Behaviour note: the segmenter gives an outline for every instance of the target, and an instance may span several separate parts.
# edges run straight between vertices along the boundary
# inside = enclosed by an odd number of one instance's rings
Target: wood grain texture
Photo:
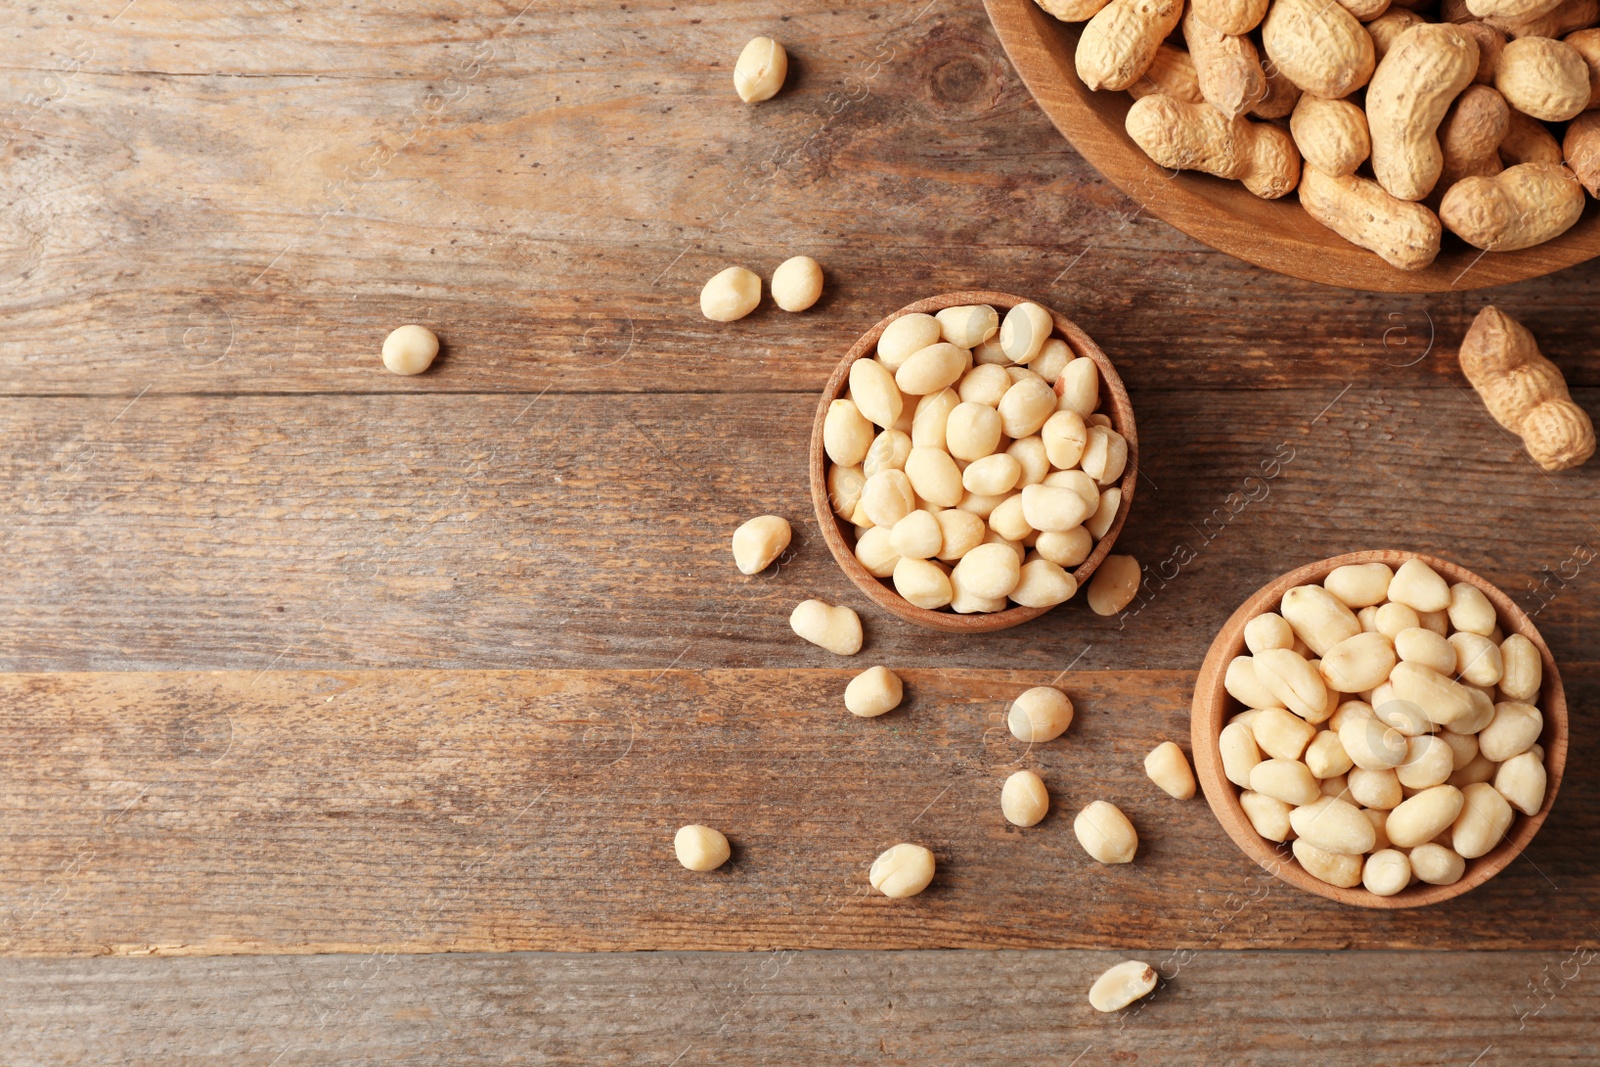
[[[1168,980],[1137,1011],[1101,1016],[1086,1004],[1086,988],[1121,954],[1082,952],[1000,952],[567,955],[335,956],[286,958],[0,962],[0,1007],[13,1067],[66,1063],[286,1065],[573,1065],[751,1064],[914,1064],[923,1067],[1073,1062],[1280,1067],[1284,1064],[1401,1063],[1423,1067],[1522,1062],[1588,1067],[1600,1053],[1593,1021],[1600,1008],[1593,935],[1554,952],[1416,953],[1208,953],[1198,957],[1148,957]]]
[[[1025,627],[980,638],[924,633],[874,609],[837,568],[811,521],[805,455],[815,396],[274,397],[23,400],[0,402],[3,574],[0,590],[0,664],[12,670],[580,667],[607,668],[837,666],[833,656],[795,640],[785,620],[796,603],[812,595],[863,611],[870,655],[900,666],[1195,670],[1216,630],[1247,595],[1294,565],[1383,542],[1450,558],[1492,580],[1532,613],[1560,663],[1591,659],[1597,604],[1590,590],[1600,507],[1600,466],[1544,477],[1467,390],[1412,390],[1389,380],[1341,387],[1244,392],[1135,391],[1141,445],[1141,488],[1117,548],[1147,565],[1144,594],[1122,618],[1101,619],[1078,597]],[[747,579],[732,568],[727,539],[743,520],[764,512],[789,517],[796,539],[778,570]],[[1577,401],[1594,408],[1600,394],[1580,389]]]
[[[202,6],[169,0],[101,0],[67,9],[10,0],[0,6],[8,32],[0,99],[12,103],[0,164],[0,394],[96,394],[269,392],[816,391],[854,338],[892,309],[936,292],[982,286],[1030,295],[1076,320],[1123,369],[1130,388],[1266,388],[1388,378],[1402,367],[1407,381],[1459,382],[1452,352],[1483,300],[1463,293],[1408,297],[1340,292],[1268,273],[1208,249],[1157,220],[1099,176],[1055,131],[1014,73],[979,5],[967,0],[908,5],[791,3],[782,33],[796,59],[789,88],[759,108],[742,106],[730,91],[731,60],[748,37],[773,29],[767,5],[740,2],[693,14],[664,5],[583,8],[415,1],[330,7],[291,0],[241,0]],[[1600,263],[1494,293],[1577,385],[1600,385],[1600,351],[1577,308],[1594,306]],[[709,325],[695,310],[701,283],[731,261],[765,272],[802,251],[828,268],[830,290],[814,311],[792,316],[767,305],[736,325]],[[378,345],[394,325],[421,319],[438,328],[447,350],[434,373],[404,381],[379,371]]]
[[[1600,868],[1586,844],[1600,829],[1594,781],[1570,777],[1552,816],[1524,855],[1474,893],[1431,907],[1378,915],[1294,891],[1236,850],[1201,799],[1176,803],[1144,778],[1142,757],[1160,741],[1185,736],[1192,673],[907,670],[905,705],[881,719],[859,720],[841,710],[849,670],[666,671],[622,672],[256,672],[0,675],[1,890],[8,901],[0,952],[20,956],[657,949],[1124,947],[1141,951],[1246,947],[1568,948],[1587,936],[1600,901]],[[1010,738],[1003,715],[1017,692],[1055,680],[1074,698],[1078,714],[1064,739],[1029,749]],[[1135,864],[1104,868],[1082,853],[1070,817],[1092,799],[1111,799],[1126,811],[1143,837]],[[932,847],[941,866],[931,889],[908,901],[872,894],[865,871],[879,851],[906,839]],[[1022,765],[1038,770],[1053,792],[1054,812],[1036,828],[1021,832],[999,816],[1000,783]],[[671,854],[673,831],[691,821],[719,827],[735,846],[732,863],[709,876],[683,871]],[[1579,705],[1600,698],[1600,666],[1568,666],[1569,685]],[[1574,749],[1600,742],[1593,720],[1574,723]]]
[[[1083,24],[1064,23],[1044,12],[1034,0],[984,0],[1003,43],[1040,105],[1089,163],[1155,215],[1216,248],[1272,270],[1332,285],[1390,292],[1456,292],[1538,278],[1600,256],[1600,206],[1586,200],[1586,214],[1572,228],[1549,242],[1516,252],[1483,254],[1446,230],[1440,254],[1430,266],[1416,271],[1402,270],[1344,240],[1306,214],[1293,194],[1271,202],[1254,196],[1239,183],[1191,172],[1174,173],[1155,164],[1128,136],[1124,122],[1133,99],[1121,91],[1090,92],[1077,75],[1074,58]]]

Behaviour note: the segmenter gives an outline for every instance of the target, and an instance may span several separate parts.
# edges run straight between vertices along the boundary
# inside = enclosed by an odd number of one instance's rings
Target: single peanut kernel
[[[796,256],[785,261],[775,270],[770,283],[770,290],[778,307],[787,312],[798,312],[806,310],[813,306],[821,296],[824,284],[824,276],[820,264],[809,256]]]
[[[897,674],[883,666],[875,666],[851,679],[846,688],[844,698],[847,711],[859,717],[878,717],[897,707],[903,699],[903,683]]]
[[[757,37],[746,43],[737,60],[734,72],[734,84],[740,98],[747,103],[756,103],[770,99],[780,90],[786,78],[788,65],[786,52],[782,45],[768,37]]]
[[[791,627],[796,634],[806,640],[838,655],[853,655],[860,651],[863,640],[862,628],[859,617],[852,609],[842,606],[831,606],[820,600],[810,599],[803,602],[794,609],[790,618]]]
[[[1056,739],[1070,727],[1074,713],[1073,705],[1066,694],[1052,687],[1042,686],[1028,689],[1016,698],[1008,712],[1007,722],[1009,730],[1017,740],[1029,743],[1041,743]]]
[[[1135,828],[1119,808],[1105,801],[1095,801],[1080,811],[1074,821],[1074,832],[1080,844],[1091,857],[1104,864],[1119,864],[1131,862],[1136,854],[1138,840]]]
[[[745,575],[754,575],[764,570],[786,550],[791,540],[791,526],[785,519],[772,515],[763,515],[748,520],[735,531],[732,540],[732,552],[738,569]]]
[[[704,872],[715,870],[727,862],[731,853],[729,843],[724,834],[708,826],[692,824],[681,827],[675,834],[674,849],[678,863],[691,871]]]
[[[420,325],[410,324],[397,328],[385,338],[382,348],[382,360],[387,370],[398,375],[415,375],[427,370],[439,352],[439,340],[432,331]]]
[[[1110,616],[1119,613],[1131,603],[1139,588],[1141,573],[1140,565],[1134,557],[1121,555],[1108,555],[1102,562],[1090,581],[1087,597],[1091,610],[1102,616]]]
[[[1033,771],[1019,770],[1008,777],[1002,788],[1001,805],[1003,815],[1012,824],[1022,827],[1032,827],[1044,818],[1049,808],[1049,796],[1042,779]]]
[[[1176,800],[1189,800],[1195,795],[1196,783],[1188,761],[1183,751],[1176,743],[1168,741],[1160,744],[1145,757],[1144,768],[1149,779]]]
[[[873,887],[889,898],[903,898],[913,896],[923,891],[932,882],[936,867],[934,854],[923,846],[902,842],[885,851],[874,860],[869,871],[869,880]]]
[[[1088,998],[1093,1008],[1101,1012],[1112,1012],[1120,1010],[1154,990],[1158,980],[1158,973],[1145,962],[1129,960],[1119,964],[1109,969],[1096,980],[1089,991]]]
[[[752,312],[759,305],[761,297],[761,280],[755,273],[741,266],[731,266],[718,273],[705,283],[700,296],[700,305],[703,316],[713,321],[728,322],[740,319]]]

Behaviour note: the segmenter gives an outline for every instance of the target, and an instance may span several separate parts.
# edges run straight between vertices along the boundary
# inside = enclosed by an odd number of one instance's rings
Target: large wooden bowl
[[[1408,908],[1437,903],[1468,892],[1505,868],[1532,840],[1551,809],[1562,778],[1568,745],[1567,705],[1557,665],[1530,618],[1500,589],[1459,565],[1419,553],[1396,550],[1375,550],[1348,554],[1298,568],[1263,587],[1236,610],[1213,641],[1199,673],[1192,706],[1191,737],[1196,773],[1210,806],[1227,833],[1247,855],[1290,885],[1340,902],[1372,908]],[[1239,790],[1223,775],[1218,738],[1226,719],[1243,708],[1223,687],[1227,663],[1245,651],[1244,624],[1266,611],[1276,611],[1284,593],[1294,586],[1321,582],[1335,567],[1379,561],[1394,567],[1410,558],[1421,559],[1451,583],[1466,582],[1479,588],[1496,608],[1504,634],[1521,633],[1540,651],[1544,679],[1538,702],[1545,726],[1538,742],[1544,746],[1547,786],[1542,808],[1530,818],[1517,812],[1507,836],[1489,854],[1467,861],[1463,878],[1450,885],[1414,884],[1391,897],[1381,897],[1361,887],[1346,889],[1333,886],[1310,875],[1289,854],[1287,849],[1256,834],[1239,802]]]
[[[1015,606],[999,612],[966,614],[920,608],[903,599],[891,585],[869,573],[854,555],[854,528],[833,514],[825,478],[829,462],[824,451],[823,430],[828,406],[846,392],[850,367],[857,359],[871,357],[885,328],[896,319],[911,313],[933,314],[948,307],[987,304],[1003,314],[1027,298],[1005,293],[979,290],[948,293],[911,303],[883,319],[859,338],[836,367],[823,390],[814,419],[809,451],[810,484],[815,515],[832,555],[849,578],[874,604],[908,621],[936,630],[958,633],[993,632],[1032,620],[1050,609]],[[1138,469],[1138,441],[1131,400],[1111,361],[1086,333],[1070,320],[1051,309],[1055,336],[1064,339],[1075,355],[1094,359],[1101,378],[1101,410],[1110,417],[1114,429],[1128,441],[1128,459],[1120,486],[1122,497],[1116,518],[1085,561],[1071,572],[1082,588],[1114,545],[1132,504]]]
[[[1064,24],[1039,8],[1033,0],[984,0],[993,25],[1015,68],[1045,113],[1085,159],[1116,186],[1157,217],[1214,248],[1272,271],[1336,286],[1388,292],[1436,292],[1487,287],[1539,277],[1600,255],[1600,207],[1591,201],[1578,224],[1551,242],[1516,252],[1482,253],[1446,232],[1444,246],[1434,264],[1421,271],[1403,271],[1334,234],[1304,212],[1293,194],[1272,202],[1253,197],[1240,183],[1191,172],[1174,173],[1153,164],[1125,133],[1124,120],[1132,99],[1124,92],[1090,92],[1076,75],[1074,56],[1082,24]]]

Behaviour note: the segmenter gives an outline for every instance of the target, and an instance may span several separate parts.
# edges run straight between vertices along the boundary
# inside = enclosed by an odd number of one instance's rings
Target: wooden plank
[[[1599,485],[1583,471],[1548,478],[1489,420],[1471,393],[1355,386],[1236,394],[1160,390],[1136,394],[1144,475],[1120,546],[1150,567],[1145,597],[1125,619],[1101,620],[1078,600],[1028,626],[975,640],[923,632],[870,608],[834,564],[812,524],[803,455],[814,403],[810,396],[169,398],[7,401],[0,404],[6,581],[0,584],[0,664],[11,670],[239,669],[349,667],[662,667],[834,666],[836,659],[795,639],[785,621],[794,604],[811,595],[856,606],[868,621],[868,654],[908,666],[1192,670],[1227,615],[1250,593],[1291,566],[1365,547],[1411,547],[1450,558],[1501,584],[1536,616],[1559,661],[1590,660],[1598,606],[1590,588]],[[791,518],[797,539],[780,571],[748,580],[731,567],[725,540],[745,517],[771,511]]]
[[[1076,319],[1121,364],[1132,388],[1238,389],[1291,384],[1458,382],[1453,349],[1485,297],[1354,295],[1268,274],[1211,251],[1143,214],[1072,152],[1021,87],[978,4],[824,4],[792,4],[782,32],[797,58],[792,88],[759,108],[741,106],[728,87],[728,66],[746,38],[772,29],[766,5],[738,4],[701,19],[677,10],[545,7],[409,4],[306,9],[266,0],[196,15],[190,3],[143,0],[123,16],[66,22],[66,11],[18,13],[0,98],[17,101],[1,146],[0,392],[15,394],[370,392],[813,391],[857,335],[887,312],[935,292],[980,286],[1031,294]],[[812,313],[790,316],[769,306],[738,324],[712,326],[697,314],[701,282],[732,260],[766,271],[798,251],[815,255],[830,269],[831,293]],[[1600,263],[1492,294],[1531,328],[1576,384],[1600,385],[1600,358],[1580,314],[1600,294]],[[418,318],[438,326],[448,350],[436,371],[415,381],[381,373],[376,350],[389,328]]]
[[[1144,779],[1141,757],[1159,741],[1186,734],[1191,673],[908,670],[909,704],[881,720],[856,720],[839,707],[849,670],[109,673],[0,676],[1,890],[7,902],[0,952],[18,956],[657,949],[1108,947],[1154,950],[1248,947],[1568,948],[1588,936],[1600,901],[1600,866],[1588,844],[1600,830],[1599,785],[1573,774],[1531,851],[1488,884],[1446,905],[1379,915],[1298,893],[1274,880],[1233,848],[1200,799],[1178,804]],[[1018,691],[1057,679],[1079,708],[1066,740],[1025,750],[1003,728],[1004,710]],[[1070,815],[1094,798],[1121,805],[1143,834],[1139,862],[1109,869],[1089,860],[1072,837]],[[927,843],[942,864],[932,890],[909,902],[871,894],[864,875],[873,856],[901,839]],[[1036,830],[1018,831],[998,815],[999,785],[1018,766],[1035,767],[1053,788],[1057,810]],[[671,834],[688,821],[720,826],[735,844],[734,862],[712,876],[686,873],[671,856]],[[1566,672],[1574,708],[1600,699],[1600,666],[1585,664]],[[1600,742],[1600,726],[1579,714],[1572,725],[1575,752]]]
[[[318,1064],[616,1064],[620,1065],[789,1063],[954,1065],[1118,1062],[1275,1067],[1288,1063],[1400,1063],[1425,1067],[1522,1062],[1589,1067],[1600,1054],[1594,1023],[1600,1000],[1593,935],[1576,946],[1550,952],[1412,953],[1212,953],[1156,965],[1172,978],[1135,1012],[1100,1016],[1085,1002],[1085,989],[1119,954],[1099,952],[823,953],[727,954],[346,956],[140,961],[5,961],[0,964],[0,1001],[13,1063]]]

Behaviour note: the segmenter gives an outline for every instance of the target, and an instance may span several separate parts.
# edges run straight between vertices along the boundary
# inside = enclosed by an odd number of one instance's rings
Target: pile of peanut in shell
[[[1600,196],[1600,4],[1593,0],[1093,0],[1036,0],[1062,21],[1085,21],[1075,54],[1076,73],[1091,90],[1125,90],[1137,99],[1126,115],[1126,132],[1155,163],[1176,170],[1197,170],[1243,183],[1254,195],[1273,200],[1297,190],[1302,207],[1318,222],[1400,269],[1419,270],[1435,261],[1444,228],[1486,252],[1518,250],[1547,242],[1571,228],[1585,211],[1586,195]]]
[[[1522,634],[1503,634],[1494,606],[1479,588],[1469,583],[1450,584],[1422,560],[1413,558],[1394,570],[1380,562],[1333,569],[1321,585],[1296,586],[1283,595],[1279,610],[1252,618],[1243,631],[1249,653],[1229,662],[1224,687],[1247,709],[1231,717],[1218,738],[1223,774],[1241,790],[1240,804],[1257,833],[1272,842],[1291,842],[1294,859],[1315,878],[1342,888],[1361,886],[1380,896],[1393,896],[1416,882],[1451,885],[1464,875],[1467,861],[1486,855],[1504,839],[1516,816],[1540,812],[1546,789],[1541,710],[1542,659],[1538,648]]]
[[[854,554],[863,567],[916,607],[962,613],[999,612],[1013,605],[1049,608],[1074,596],[1079,584],[1069,569],[1084,563],[1114,523],[1120,508],[1129,444],[1100,407],[1099,369],[1092,358],[1076,354],[1055,332],[1051,314],[1037,304],[1020,303],[1001,316],[988,304],[901,315],[886,326],[872,355],[858,358],[849,369],[849,389],[826,411],[823,436],[829,501],[836,515],[855,526]]]

